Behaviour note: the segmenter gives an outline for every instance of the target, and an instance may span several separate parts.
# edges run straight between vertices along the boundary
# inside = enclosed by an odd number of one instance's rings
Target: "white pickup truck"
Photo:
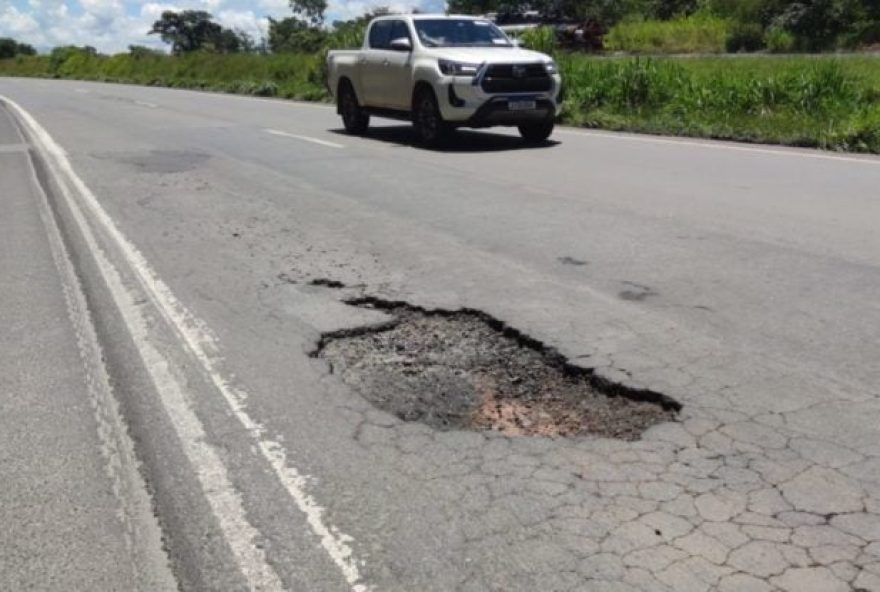
[[[545,54],[522,49],[488,20],[466,16],[396,15],[376,18],[368,26],[362,49],[328,52],[328,84],[347,132],[354,134],[366,133],[371,115],[411,120],[420,140],[427,145],[439,144],[455,127],[517,126],[523,138],[530,143],[543,143],[552,133],[557,112],[561,80],[555,62]]]

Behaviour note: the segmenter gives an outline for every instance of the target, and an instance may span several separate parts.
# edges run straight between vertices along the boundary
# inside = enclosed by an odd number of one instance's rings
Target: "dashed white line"
[[[272,135],[291,138],[322,145],[328,147],[340,149],[345,148],[344,145],[308,136],[300,135],[273,129],[268,129],[268,128],[263,131]]]
[[[850,162],[871,165],[880,165],[880,159],[868,156],[864,157],[848,156],[818,152],[798,151],[781,148],[735,145],[713,140],[700,141],[684,139],[666,138],[642,135],[617,134],[601,131],[588,132],[575,129],[557,128],[557,133],[587,137],[623,141],[681,146],[696,147],[717,150],[725,150],[786,157],[791,157]]]
[[[158,108],[158,105],[154,103],[139,100],[135,100],[134,103],[138,105],[150,108]]]
[[[228,479],[227,471],[216,451],[205,442],[202,424],[188,403],[180,385],[163,356],[147,338],[149,323],[135,297],[125,286],[119,273],[101,249],[77,203],[74,191],[106,235],[112,239],[156,307],[200,364],[204,372],[223,397],[233,415],[252,436],[263,457],[269,464],[295,504],[305,515],[307,523],[354,592],[366,592],[371,589],[360,581],[359,562],[354,556],[350,544],[353,539],[324,520],[324,508],[306,491],[307,477],[287,462],[288,454],[282,444],[265,435],[265,428],[251,417],[246,410],[247,393],[229,382],[222,372],[217,338],[204,322],[188,311],[156,273],[142,254],[122,233],[91,191],[75,172],[65,152],[33,117],[15,102],[0,95],[0,99],[13,109],[47,156],[59,179],[59,185],[86,238],[119,307],[176,428],[187,443],[184,450],[198,469],[197,476],[243,572],[253,590],[282,590],[280,579],[266,560],[265,552],[254,544],[256,532],[247,519],[238,494]]]

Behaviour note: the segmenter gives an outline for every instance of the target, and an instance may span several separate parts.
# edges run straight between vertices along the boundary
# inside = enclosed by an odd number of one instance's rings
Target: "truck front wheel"
[[[363,135],[368,129],[370,118],[359,105],[355,93],[350,84],[346,83],[341,86],[338,94],[339,108],[343,121],[346,132],[353,135]]]
[[[520,134],[525,141],[530,144],[539,144],[544,142],[549,138],[553,131],[554,127],[554,121],[551,120],[542,122],[525,124],[518,126]]]
[[[443,119],[438,106],[436,98],[433,92],[427,89],[423,89],[419,92],[414,101],[413,110],[413,124],[419,140],[422,144],[429,146],[439,146],[448,136],[451,128]]]

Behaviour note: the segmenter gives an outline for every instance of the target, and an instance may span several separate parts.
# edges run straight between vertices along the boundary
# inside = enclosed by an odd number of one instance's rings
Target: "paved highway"
[[[606,591],[880,590],[880,158],[558,128],[550,145],[528,149],[510,132],[463,132],[445,152],[414,148],[408,127],[376,119],[367,138],[346,137],[334,109],[321,105],[85,82],[0,79],[0,349],[0,516],[0,589],[8,590]],[[653,427],[637,442],[595,438],[532,438],[471,431],[441,431],[379,411],[331,373],[326,361],[309,356],[324,333],[382,322],[386,314],[344,304],[362,295],[429,308],[481,310],[610,380],[663,393],[682,404],[679,421]]]

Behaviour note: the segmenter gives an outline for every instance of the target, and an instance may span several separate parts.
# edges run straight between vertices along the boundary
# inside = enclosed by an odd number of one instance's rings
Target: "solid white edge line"
[[[345,148],[344,145],[331,142],[308,136],[291,133],[273,129],[265,128],[264,131],[269,134],[282,137],[292,138],[325,146],[340,149]]]
[[[777,148],[769,145],[766,147],[735,145],[719,140],[710,140],[698,141],[694,139],[685,139],[657,137],[648,135],[624,134],[618,134],[602,130],[597,130],[589,132],[574,128],[557,127],[557,133],[580,136],[590,138],[609,139],[623,141],[703,148],[717,150],[725,150],[788,157],[815,159],[850,162],[863,164],[880,165],[880,159],[869,156],[859,157],[830,154],[818,152],[794,151],[781,146]]]
[[[46,194],[39,180],[32,155],[26,154],[32,185],[37,196],[37,209],[47,235],[49,248],[60,281],[69,319],[73,328],[90,402],[96,422],[101,452],[105,459],[105,470],[112,482],[112,490],[120,505],[116,514],[123,526],[125,542],[131,556],[137,589],[145,592],[162,591],[173,592],[179,588],[170,566],[170,559],[163,543],[161,529],[145,482],[138,469],[139,465],[134,444],[128,432],[105,365],[103,351],[95,331],[92,317],[78,276],[57,224]],[[17,125],[13,123],[16,133],[26,142]]]
[[[304,514],[313,533],[319,537],[322,546],[341,572],[353,592],[368,592],[373,589],[360,582],[359,562],[354,556],[349,544],[353,539],[325,521],[323,516],[325,509],[305,490],[309,478],[287,462],[288,453],[278,441],[265,437],[265,428],[249,416],[246,410],[247,392],[233,385],[221,372],[222,359],[219,353],[218,339],[205,323],[188,311],[160,278],[137,248],[125,237],[91,191],[75,172],[65,152],[30,114],[9,98],[0,95],[0,99],[13,108],[61,171],[71,182],[95,219],[113,240],[157,308],[202,366],[204,372],[224,398],[232,413],[254,439],[262,455],[266,459],[296,505]],[[137,302],[129,302],[135,331],[143,320]],[[79,210],[74,198],[66,191],[65,196],[73,211]],[[181,412],[190,414],[197,423],[198,419],[182,398],[185,407]],[[108,260],[110,280],[118,273]],[[172,378],[166,364],[152,360]],[[226,500],[235,511],[239,499]],[[117,278],[119,290],[126,291],[121,279]],[[174,396],[175,383],[167,385]],[[246,533],[250,525],[245,522],[241,527]],[[104,256],[96,242],[97,256]],[[83,234],[91,232],[86,225]],[[215,453],[212,448],[204,453]],[[144,345],[153,348],[145,340]],[[206,477],[200,472],[200,479]],[[86,224],[84,217],[80,223]]]
[[[283,583],[266,558],[266,552],[256,544],[260,534],[247,519],[240,495],[231,482],[227,469],[216,450],[208,444],[203,425],[191,407],[185,388],[174,374],[172,362],[153,345],[150,336],[151,322],[140,304],[138,296],[127,288],[121,275],[100,245],[84,212],[74,195],[75,190],[81,191],[81,182],[72,170],[63,151],[36,121],[15,103],[0,96],[0,100],[12,107],[35,141],[49,158],[47,164],[95,261],[128,330],[184,451],[185,456],[195,471],[199,484],[224,537],[250,590],[257,591],[284,591]],[[93,196],[84,195],[86,203]],[[67,184],[69,178],[74,188]]]

